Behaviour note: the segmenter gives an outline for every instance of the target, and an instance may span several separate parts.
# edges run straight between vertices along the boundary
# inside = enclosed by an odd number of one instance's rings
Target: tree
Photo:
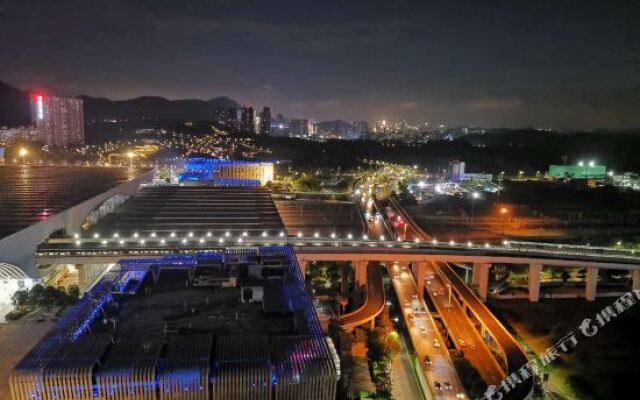
[[[12,299],[12,303],[15,308],[22,309],[29,305],[29,292],[26,290],[18,290],[13,294]]]
[[[32,306],[38,306],[41,300],[44,295],[44,288],[41,284],[36,284],[30,289],[29,294],[29,305]]]
[[[571,277],[571,275],[567,269],[566,268],[562,270],[561,278],[563,282],[563,283],[567,284],[566,283]]]
[[[70,304],[74,303],[78,300],[80,296],[80,292],[78,286],[74,285],[69,287],[68,291],[68,295],[69,299],[68,300]]]
[[[463,385],[471,398],[481,398],[486,389],[486,385],[479,373],[469,362],[469,361],[462,357],[455,357],[453,360],[454,365],[459,375]]]

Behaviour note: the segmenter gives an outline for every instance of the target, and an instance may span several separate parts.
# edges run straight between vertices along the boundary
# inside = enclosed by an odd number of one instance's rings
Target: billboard
[[[579,165],[550,165],[548,173],[549,176],[557,179],[604,179],[606,176],[606,166],[602,165],[594,165],[590,166],[586,165],[583,166]]]

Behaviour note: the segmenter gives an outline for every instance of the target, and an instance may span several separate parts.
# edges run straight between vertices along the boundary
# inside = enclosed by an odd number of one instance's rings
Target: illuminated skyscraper
[[[84,124],[83,101],[82,99],[41,94],[32,94],[30,97],[32,120],[37,130],[37,140],[41,141],[49,146],[58,148],[74,145],[80,145],[84,143]]]

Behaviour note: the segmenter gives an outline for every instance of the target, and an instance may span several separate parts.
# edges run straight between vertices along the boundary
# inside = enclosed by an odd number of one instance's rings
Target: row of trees
[[[79,299],[79,290],[77,286],[72,286],[67,292],[63,288],[59,288],[52,286],[43,286],[38,284],[27,290],[17,290],[12,297],[12,303],[17,311],[29,310],[37,307],[64,306],[74,304]]]
[[[367,355],[371,365],[372,375],[374,383],[376,387],[376,398],[383,399],[392,399],[392,389],[391,366],[393,357],[397,355],[400,351],[399,335],[393,326],[390,316],[388,307],[386,305],[379,317],[378,325],[375,330],[369,332],[367,340],[368,353]]]

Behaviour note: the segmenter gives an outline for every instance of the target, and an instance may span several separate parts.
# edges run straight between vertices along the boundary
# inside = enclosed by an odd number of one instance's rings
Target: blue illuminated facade
[[[201,157],[190,157],[185,162],[184,171],[178,175],[178,181],[182,183],[196,182],[205,183],[211,183],[216,186],[231,186],[256,187],[261,185],[260,179],[246,179],[231,177],[220,177],[220,171],[224,168],[234,166],[257,166],[264,163],[257,161],[251,161],[231,160],[215,158]]]
[[[140,398],[159,399],[263,398],[267,399],[292,398],[336,399],[337,365],[323,333],[311,298],[307,292],[297,260],[291,246],[268,246],[259,248],[244,248],[142,259],[121,260],[69,311],[14,369],[10,380],[13,400],[78,399],[82,398],[117,399]],[[250,335],[224,335],[216,339],[213,332],[202,331],[196,334],[176,334],[102,339],[92,331],[113,320],[114,332],[120,302],[139,291],[144,281],[151,275],[155,278],[164,270],[185,270],[192,274],[195,267],[249,264],[273,265],[274,261],[283,265],[282,293],[289,311],[293,316],[297,334],[278,337],[264,334]],[[248,342],[254,343],[255,352],[248,351]]]

